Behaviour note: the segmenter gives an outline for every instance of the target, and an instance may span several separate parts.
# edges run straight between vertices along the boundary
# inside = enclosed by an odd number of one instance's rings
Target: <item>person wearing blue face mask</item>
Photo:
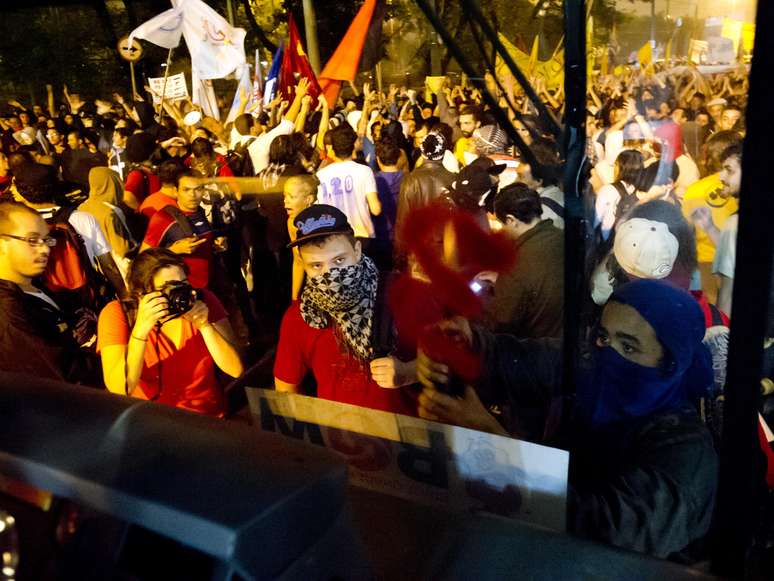
[[[717,458],[709,431],[701,422],[696,405],[713,381],[711,356],[702,342],[705,328],[702,310],[691,294],[656,280],[639,280],[620,286],[611,296],[594,331],[594,343],[583,358],[574,397],[561,396],[561,341],[548,339],[526,340],[507,335],[495,335],[457,319],[445,323],[447,333],[456,334],[481,355],[483,374],[475,386],[466,386],[462,397],[453,397],[442,392],[449,379],[448,367],[419,353],[416,373],[425,388],[419,398],[420,417],[567,448],[571,451],[568,528],[577,534],[659,557],[677,553],[707,534],[711,521],[717,483]],[[500,409],[499,418],[491,414],[489,409]]]

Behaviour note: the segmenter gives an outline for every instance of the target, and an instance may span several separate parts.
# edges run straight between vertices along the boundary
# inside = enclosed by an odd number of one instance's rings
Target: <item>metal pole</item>
[[[588,294],[584,284],[585,242],[588,229],[584,214],[584,190],[586,183],[583,178],[586,138],[585,115],[587,82],[587,52],[591,48],[585,46],[588,15],[584,11],[583,0],[567,0],[564,4],[565,26],[565,127],[561,143],[565,159],[563,181],[563,190],[565,194],[565,267],[564,271],[565,285],[564,333],[563,350],[563,393],[572,393],[576,385],[577,369],[580,355],[582,314],[583,308],[581,297]]]
[[[536,108],[540,116],[545,122],[551,133],[558,137],[561,133],[561,129],[555,118],[548,110],[544,103],[536,94],[529,82],[500,41],[497,35],[481,12],[477,2],[469,0],[462,0],[463,5],[469,10],[474,19],[479,25],[509,69],[524,90],[525,94]],[[425,11],[426,2],[422,0],[417,0],[417,4]],[[453,39],[444,38],[445,43],[451,48]],[[499,110],[499,105],[495,102],[489,106]],[[521,148],[524,144],[514,139],[515,143]],[[479,73],[468,73],[471,78]],[[455,59],[462,66],[456,54]],[[433,19],[438,20],[435,14]],[[444,32],[440,28],[438,32]],[[514,131],[515,136],[519,134]]]
[[[651,46],[654,50],[656,45],[655,38],[655,0],[651,0],[651,20],[650,39]]]
[[[453,36],[446,28],[430,4],[430,0],[416,0],[417,4],[424,13],[432,26],[436,29],[462,70],[468,77],[475,87],[479,89],[484,100],[490,107],[497,122],[506,132],[522,153],[526,162],[535,168],[540,165],[532,152],[515,129],[504,110],[500,108],[498,102],[489,91],[479,71],[469,63],[465,54]],[[545,107],[538,99],[533,90],[511,58],[505,53],[506,63],[510,58],[511,69],[530,97],[536,105]]]
[[[760,34],[756,34],[750,78],[749,100],[746,113],[748,129],[743,148],[741,189],[739,199],[739,223],[733,293],[733,310],[723,413],[724,419],[720,460],[720,473],[716,511],[713,519],[716,533],[712,553],[714,572],[726,577],[738,579],[770,579],[771,571],[745,569],[754,566],[757,551],[751,551],[755,529],[760,526],[762,517],[764,477],[763,456],[757,434],[757,415],[760,398],[761,365],[767,313],[771,308],[769,296],[772,264],[772,231],[769,218],[774,210],[774,197],[771,193],[771,177],[768,147],[774,122],[770,114],[770,72],[774,66],[774,38],[769,27],[774,26],[774,4],[764,1],[757,4],[756,25]],[[761,547],[757,549],[759,559],[766,548]]]
[[[234,16],[232,4],[232,0],[226,0],[227,14],[227,18],[229,23],[233,28],[234,24]]]
[[[438,32],[434,31],[430,33],[430,76],[439,76],[441,73],[441,63],[440,52],[439,37]],[[437,0],[433,0],[433,9],[437,15],[438,11]]]
[[[169,70],[171,66],[172,55],[174,48],[169,48],[168,56],[165,69],[163,86],[159,108],[159,123],[160,125],[163,118],[164,112],[163,107]]]
[[[383,84],[382,69],[381,62],[377,62],[375,66],[376,77],[378,90],[380,94],[383,92]]]
[[[132,94],[133,100],[136,100],[138,94],[137,92],[135,75],[134,70],[134,62],[129,62],[130,68],[130,73],[132,89]]]
[[[304,23],[305,29],[307,52],[309,60],[315,75],[319,75],[320,71],[320,61],[317,30],[317,20],[313,0],[303,0]]]

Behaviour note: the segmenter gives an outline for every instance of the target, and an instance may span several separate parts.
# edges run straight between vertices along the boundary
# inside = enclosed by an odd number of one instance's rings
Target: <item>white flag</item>
[[[253,103],[255,99],[253,89],[253,82],[251,78],[251,69],[248,62],[239,68],[236,73],[239,81],[228,116],[226,117],[225,124],[235,120],[237,116],[241,96],[241,92],[244,92],[247,99],[245,109],[248,109]]]
[[[176,7],[168,10],[147,21],[132,31],[129,36],[129,45],[135,37],[140,38],[157,45],[169,49],[173,48],[178,46],[183,32],[183,12],[182,10],[183,2]]]
[[[244,29],[231,27],[225,19],[201,0],[178,0],[177,7],[183,9],[183,32],[192,60],[192,68],[195,69],[200,79],[208,79],[223,78],[245,63],[244,41],[246,33]]]
[[[245,29],[231,27],[225,19],[201,0],[171,0],[174,7],[144,23],[130,34],[130,38],[138,37],[168,49],[173,48],[179,44],[181,34],[185,37],[192,60],[192,71],[196,72],[200,79],[223,78],[246,62],[244,49]]]
[[[211,80],[205,80],[198,77],[196,71],[192,69],[192,87],[193,93],[192,102],[201,107],[202,113],[206,116],[211,117],[220,121],[220,113],[217,100]]]

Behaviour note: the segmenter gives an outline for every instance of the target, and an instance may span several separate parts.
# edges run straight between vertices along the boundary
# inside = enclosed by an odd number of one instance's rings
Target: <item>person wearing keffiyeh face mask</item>
[[[416,382],[413,357],[402,352],[400,359],[395,353],[397,349],[382,302],[385,293],[380,292],[381,281],[375,263],[363,253],[362,248],[344,214],[332,205],[316,204],[300,212],[294,220],[298,238],[289,246],[298,248],[306,276],[306,282],[299,301],[293,303],[283,317],[274,370],[276,389],[299,394],[305,374],[311,370],[317,383],[317,397],[408,415],[416,415],[416,404],[404,387]]]
[[[679,551],[708,533],[716,494],[718,461],[709,431],[697,415],[697,402],[713,382],[711,356],[702,342],[705,320],[700,306],[689,293],[658,280],[638,280],[617,288],[606,305],[594,334],[595,342],[581,362],[574,397],[562,396],[561,342],[548,339],[526,340],[473,328],[463,319],[447,322],[446,333],[455,333],[481,354],[483,373],[475,386],[467,386],[463,396],[455,399],[435,388],[448,382],[448,369],[420,353],[417,362],[418,377],[425,387],[418,400],[420,417],[570,448],[568,528],[577,534],[662,558]],[[486,410],[495,404],[503,411],[498,421]]]

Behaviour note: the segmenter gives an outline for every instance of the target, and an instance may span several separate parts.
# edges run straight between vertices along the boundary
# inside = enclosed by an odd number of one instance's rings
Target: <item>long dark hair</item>
[[[190,270],[181,257],[170,250],[165,248],[149,248],[139,254],[130,265],[127,276],[127,285],[128,289],[127,296],[122,302],[130,326],[134,325],[140,300],[145,295],[153,291],[153,279],[160,270],[170,267],[179,267],[188,275]]]
[[[642,173],[644,168],[643,157],[641,153],[636,150],[626,149],[620,152],[615,162],[619,169],[619,174],[616,180],[633,186],[638,189],[640,188]]]

